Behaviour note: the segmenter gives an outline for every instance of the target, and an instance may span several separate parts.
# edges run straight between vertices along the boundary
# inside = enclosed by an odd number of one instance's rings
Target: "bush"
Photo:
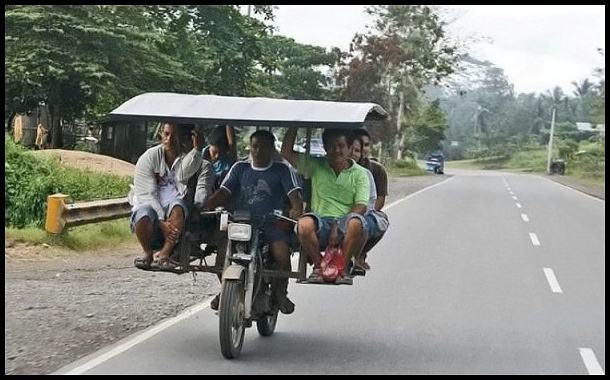
[[[47,196],[56,193],[62,193],[70,195],[73,201],[84,201],[125,196],[128,192],[130,180],[119,176],[97,174],[89,171],[61,167],[58,162],[48,158],[42,158],[27,154],[27,150],[16,144],[9,138],[5,138],[5,226],[9,226],[21,228],[28,226],[42,226],[44,222]]]
[[[416,161],[412,159],[407,158],[407,159],[400,160],[396,160],[391,163],[391,166],[397,168],[402,169],[406,168],[411,169],[418,168]]]
[[[574,158],[572,162],[572,170],[569,172],[576,173],[580,173],[586,177],[601,178],[605,177],[605,146],[598,142],[582,142],[580,146],[580,151],[573,156]]]
[[[572,139],[568,139],[564,140],[558,140],[556,143],[560,158],[566,160],[570,160],[577,151],[579,146],[578,142]]]
[[[530,151],[518,152],[511,156],[511,157],[506,164],[507,168],[531,171],[536,172],[542,173],[546,172],[547,160],[547,154],[545,150],[541,149],[535,151]]]

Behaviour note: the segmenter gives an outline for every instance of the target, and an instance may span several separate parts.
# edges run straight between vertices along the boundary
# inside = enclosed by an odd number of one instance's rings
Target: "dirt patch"
[[[140,271],[133,268],[133,259],[139,251],[137,243],[117,248],[77,254],[53,254],[49,257],[44,249],[15,245],[14,249],[29,248],[29,253],[40,259],[35,260],[32,256],[5,254],[5,374],[47,374],[83,356],[169,317],[176,315],[187,307],[215,295],[219,288],[218,280],[211,274],[198,274],[195,282],[191,274],[177,275],[170,273],[155,273]]]
[[[72,167],[82,169],[87,169],[92,171],[115,175],[132,177],[136,166],[130,163],[113,157],[81,151],[57,149],[48,149],[44,150],[31,151],[31,154],[50,157],[57,157],[61,164]]]

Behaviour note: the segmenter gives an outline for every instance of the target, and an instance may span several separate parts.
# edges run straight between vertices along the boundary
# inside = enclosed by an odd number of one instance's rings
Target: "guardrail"
[[[115,219],[129,216],[131,211],[131,206],[128,201],[128,197],[77,203],[67,203],[70,196],[63,194],[54,194],[47,197],[47,214],[45,226],[45,230],[50,233],[59,234],[69,227]]]

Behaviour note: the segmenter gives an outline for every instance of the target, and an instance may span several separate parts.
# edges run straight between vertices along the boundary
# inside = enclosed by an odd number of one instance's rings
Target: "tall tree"
[[[134,25],[138,20],[138,10],[128,6],[85,6],[63,5],[59,6],[13,6],[5,8],[5,103],[10,109],[20,111],[31,110],[40,104],[48,105],[51,116],[52,147],[61,147],[62,141],[60,120],[77,118],[96,105],[97,101],[135,95],[143,89],[152,90],[187,90],[190,83],[198,80],[188,74],[174,58],[161,53],[154,47],[156,34],[141,29],[141,25]]]
[[[333,95],[330,87],[332,79],[330,72],[338,58],[339,51],[327,51],[321,47],[296,43],[294,39],[278,35],[271,35],[261,40],[262,52],[261,71],[256,79],[255,83],[258,87],[259,94],[268,96],[295,99],[330,99]]]
[[[408,141],[412,150],[418,153],[423,154],[437,150],[441,148],[441,143],[445,137],[445,131],[447,127],[447,120],[443,111],[440,107],[440,100],[436,100],[426,105],[414,121],[413,126],[407,130]]]
[[[348,67],[350,71],[346,73],[348,92],[353,94],[355,89],[368,89],[375,93],[379,91],[383,93],[381,104],[391,111],[391,122],[395,129],[392,134],[396,151],[396,157],[401,158],[406,145],[406,127],[411,124],[417,114],[416,101],[420,91],[425,84],[437,82],[452,72],[457,56],[456,48],[446,40],[442,22],[433,7],[418,5],[386,5],[367,7],[367,12],[375,18],[375,28],[366,35],[356,35],[353,41],[353,57]],[[370,82],[376,83],[371,87]]]

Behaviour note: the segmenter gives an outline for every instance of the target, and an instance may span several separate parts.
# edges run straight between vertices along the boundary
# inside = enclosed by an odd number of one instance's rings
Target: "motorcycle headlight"
[[[251,226],[247,224],[231,223],[228,227],[228,238],[232,240],[241,241],[249,241],[251,237]]]

